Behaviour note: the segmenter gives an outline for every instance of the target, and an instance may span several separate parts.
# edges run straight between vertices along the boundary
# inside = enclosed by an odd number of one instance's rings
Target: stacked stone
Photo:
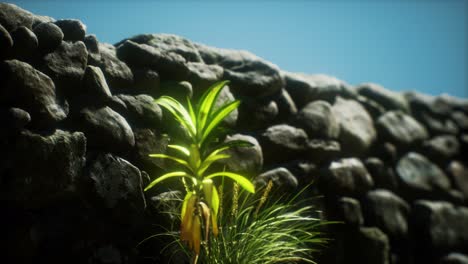
[[[427,96],[416,92],[396,93],[375,84],[365,83],[354,87],[331,76],[284,72],[275,65],[248,52],[216,48],[192,42],[179,36],[164,34],[137,35],[112,45],[99,42],[95,35],[86,35],[86,26],[77,19],[57,20],[32,14],[14,5],[0,3],[0,108],[1,131],[0,198],[2,217],[1,231],[5,238],[6,259],[18,262],[61,260],[97,263],[135,263],[145,258],[143,251],[153,255],[159,251],[157,241],[136,250],[133,246],[155,231],[147,228],[156,221],[164,221],[153,208],[151,196],[167,189],[163,186],[145,195],[141,188],[171,165],[146,156],[150,153],[164,153],[172,135],[182,135],[179,126],[151,101],[162,95],[170,95],[179,99],[196,98],[214,82],[229,79],[229,85],[222,91],[218,104],[240,99],[242,105],[223,122],[233,131],[225,140],[243,139],[252,143],[255,147],[233,149],[225,166],[251,177],[259,188],[272,180],[276,188],[293,194],[313,181],[311,195],[323,195],[321,206],[325,218],[343,222],[329,227],[333,241],[322,256],[322,263],[467,263],[468,241],[468,100],[445,96]]]

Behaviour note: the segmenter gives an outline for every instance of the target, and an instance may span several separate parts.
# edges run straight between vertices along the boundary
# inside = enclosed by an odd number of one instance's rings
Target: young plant
[[[181,209],[181,216],[180,239],[188,244],[189,248],[194,252],[194,264],[198,260],[203,229],[205,241],[209,239],[210,229],[214,236],[218,236],[218,214],[220,201],[217,189],[213,182],[213,178],[220,177],[228,177],[238,183],[242,188],[251,193],[256,192],[253,183],[243,176],[234,172],[222,171],[207,173],[214,162],[230,157],[224,151],[235,146],[250,146],[250,143],[243,141],[233,141],[221,144],[214,148],[210,144],[216,140],[214,132],[223,119],[238,107],[241,102],[237,100],[221,106],[216,109],[215,103],[221,91],[228,82],[224,81],[215,84],[202,95],[197,105],[193,107],[188,97],[185,107],[172,97],[163,96],[154,101],[168,111],[181,125],[189,137],[186,144],[168,145],[170,149],[174,150],[178,155],[156,154],[150,154],[149,157],[168,159],[180,165],[180,169],[166,173],[152,181],[144,190],[147,191],[160,182],[170,178],[179,177],[185,187],[186,193]]]

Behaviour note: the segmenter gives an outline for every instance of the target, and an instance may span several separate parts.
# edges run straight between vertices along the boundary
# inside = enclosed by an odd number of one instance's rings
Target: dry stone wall
[[[224,123],[233,131],[225,140],[244,139],[254,144],[254,148],[233,150],[226,166],[250,176],[259,187],[272,180],[277,188],[293,193],[313,181],[314,195],[322,195],[321,204],[324,218],[343,222],[329,227],[329,235],[333,240],[321,256],[320,263],[468,263],[468,100],[443,95],[434,97],[414,92],[396,93],[370,82],[354,86],[330,76],[287,72],[249,52],[216,48],[192,42],[179,36],[164,34],[144,34],[125,39],[114,45],[100,42],[96,36],[86,34],[85,23],[71,19],[59,20],[33,14],[12,4],[0,3],[0,205],[1,263],[164,263],[168,260],[158,255],[162,242],[158,240],[137,248],[136,244],[155,231],[154,226],[167,220],[154,208],[156,192],[143,193],[142,188],[168,166],[163,161],[147,158],[148,153],[164,152],[171,139],[168,135],[179,135],[179,127],[152,100],[164,94],[178,98],[197,97],[211,84],[221,80],[230,80],[230,85],[223,90],[219,103],[240,99],[243,103]]]

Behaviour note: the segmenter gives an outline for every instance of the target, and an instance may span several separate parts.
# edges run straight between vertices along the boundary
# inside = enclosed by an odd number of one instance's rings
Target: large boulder
[[[332,105],[337,95],[346,98],[355,98],[357,94],[352,90],[348,84],[334,77],[322,74],[308,75],[300,73],[291,73],[282,71],[286,84],[286,89],[296,104],[299,109],[303,107],[311,101],[320,100],[328,101]]]
[[[0,24],[8,31],[12,31],[20,26],[24,26],[29,29],[32,29],[33,19],[34,19],[34,15],[27,11],[13,4],[7,3],[0,3]]]
[[[443,171],[436,165],[431,162],[425,157],[420,154],[411,151],[400,159],[396,167],[396,171],[400,181],[402,194],[409,199],[421,199],[425,198],[427,199],[446,198],[450,189],[450,181]]]
[[[339,140],[343,149],[346,153],[350,153],[360,155],[365,154],[369,149],[376,139],[377,136],[373,121],[371,117],[367,112],[364,107],[354,100],[348,100],[338,97],[333,106],[333,114],[335,115],[339,125]]]
[[[58,104],[54,83],[50,78],[41,72],[35,69],[30,64],[15,60],[1,62],[0,69],[0,81],[1,85],[0,94],[0,101],[4,105],[18,107],[27,111],[31,116],[33,125],[38,127],[45,128],[50,127],[66,118],[66,113],[62,107]]]
[[[399,93],[388,90],[381,86],[377,84],[369,83],[363,83],[355,87],[359,94],[372,100],[376,102],[380,105],[384,107],[384,109],[388,111],[393,110],[398,111],[402,111],[409,114],[409,106],[407,101],[404,95]]]
[[[428,255],[447,253],[454,251],[461,250],[461,252],[466,252],[468,248],[468,227],[466,223],[468,223],[468,207],[454,206],[448,202],[420,200],[414,203],[411,219],[412,219],[416,241],[415,241],[419,248],[425,252],[432,252]]]
[[[318,182],[319,188],[326,194],[330,196],[340,196],[359,197],[363,195],[373,187],[374,185],[372,178],[363,164],[359,159],[353,158],[346,158],[331,162],[329,166],[321,171]]]
[[[86,140],[85,136],[80,132],[71,133],[67,131],[57,130],[52,135],[42,135],[36,134],[24,129],[11,145],[12,149],[9,150],[8,165],[1,174],[2,200],[7,200],[19,202],[26,207],[44,206],[46,204],[62,197],[68,193],[73,193],[82,174],[82,170],[85,164]]]
[[[34,27],[34,32],[37,37],[38,41],[38,50],[42,53],[46,53],[54,51],[58,47],[59,47],[64,37],[62,30],[55,24],[50,22],[41,23]]]
[[[304,106],[297,114],[293,122],[296,126],[303,129],[307,133],[310,138],[335,139],[338,137],[340,130],[336,116],[332,109],[331,105],[325,101],[318,100],[318,101],[311,102]]]
[[[25,61],[30,61],[30,60],[36,52],[38,47],[38,40],[35,34],[31,30],[24,26],[21,26],[10,32],[13,42],[13,47],[11,51],[13,57]]]
[[[221,160],[222,163],[226,165],[227,169],[230,171],[236,172],[246,176],[252,178],[258,175],[261,171],[263,167],[263,156],[262,149],[256,138],[248,135],[239,134],[235,134],[226,138],[225,142],[229,142],[239,140],[246,141],[254,146],[248,147],[241,147],[239,146],[231,148],[223,152],[231,156],[225,160]]]
[[[153,98],[148,95],[139,95],[135,96],[127,95],[117,95],[116,97],[123,101],[126,107],[125,108],[126,111],[121,111],[120,114],[122,114],[133,127],[148,128],[157,128],[161,126],[162,120],[162,111],[159,105],[155,103]]]
[[[377,120],[376,126],[380,139],[394,143],[398,147],[406,149],[413,146],[417,145],[421,143],[428,138],[428,134],[426,129],[412,117],[403,113],[399,111],[389,111]]]
[[[86,27],[81,21],[74,19],[63,19],[61,20],[55,21],[54,23],[60,28],[64,35],[63,39],[67,41],[83,41],[85,37],[86,31]]]
[[[10,56],[11,49],[13,46],[13,41],[8,31],[0,24],[0,59],[3,59],[9,56]]]
[[[109,100],[112,95],[109,88],[103,73],[99,67],[88,65],[85,70],[84,75],[82,81],[82,85],[81,94],[85,94],[89,96],[97,101],[104,102],[107,100]]]

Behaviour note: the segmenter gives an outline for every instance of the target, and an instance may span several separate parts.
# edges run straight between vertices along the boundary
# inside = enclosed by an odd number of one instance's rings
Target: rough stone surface
[[[468,200],[468,169],[464,164],[459,161],[454,160],[456,161],[449,162],[448,169],[447,168],[448,174],[451,178],[454,187],[460,191],[461,191],[465,198],[466,199]]]
[[[368,171],[371,175],[374,181],[376,189],[377,188],[385,189],[389,190],[394,191],[398,189],[398,180],[392,167],[387,166],[383,161],[375,157],[371,157],[366,159],[364,163]]]
[[[408,113],[409,111],[409,106],[403,94],[401,94],[387,90],[381,86],[377,84],[369,83],[364,83],[355,87],[359,94],[372,100],[376,102],[380,105],[384,107],[384,109],[388,111],[393,110],[402,111]]]
[[[29,29],[32,29],[33,19],[33,15],[29,12],[13,4],[5,3],[0,3],[0,24],[8,31],[12,31],[17,28],[21,26],[25,26]]]
[[[86,27],[81,21],[74,19],[62,19],[64,20],[59,20],[54,22],[62,31],[64,35],[64,40],[69,41],[83,41],[85,37],[86,31]]]
[[[1,62],[0,71],[0,82],[2,85],[0,100],[3,105],[18,107],[23,109],[29,113],[35,126],[41,127],[45,127],[53,125],[62,120],[66,117],[66,113],[58,103],[56,96],[55,88],[54,84],[50,78],[41,72],[35,69],[27,63],[15,60]]]
[[[277,103],[269,98],[249,98],[241,99],[242,102],[238,110],[239,113],[238,122],[239,127],[249,129],[264,129],[273,124],[279,113],[279,111]]]
[[[226,138],[225,142],[229,142],[237,140],[241,140],[246,141],[252,144],[252,147],[234,147],[223,152],[230,156],[230,158],[221,162],[226,165],[229,170],[235,172],[248,176],[250,178],[257,176],[261,171],[263,167],[263,156],[262,149],[260,145],[257,140],[253,137],[248,135],[239,134],[235,134]],[[249,157],[249,159],[245,159],[245,157]]]
[[[0,24],[0,59],[6,58],[9,54],[10,51],[13,46],[13,41],[8,31]]]
[[[422,141],[428,138],[428,134],[426,129],[413,118],[410,116],[398,111],[390,111],[385,114],[378,119],[376,125],[377,131],[382,140],[386,140],[395,144],[400,147],[406,148],[422,143]]]
[[[37,37],[38,41],[38,48],[41,53],[46,53],[54,51],[58,47],[59,47],[64,37],[62,30],[55,24],[50,22],[41,23],[34,27],[34,32]]]
[[[459,154],[460,150],[460,144],[455,136],[447,135],[441,135],[443,136],[438,136],[431,139],[423,143],[422,148],[422,152],[425,153],[430,160],[443,167],[448,162],[453,159]]]
[[[361,155],[367,152],[376,139],[377,136],[373,121],[371,117],[364,108],[357,102],[353,100],[348,100],[338,97],[335,102],[332,109],[339,125],[339,140],[344,151],[350,153]]]
[[[307,133],[310,138],[335,139],[339,136],[340,128],[335,114],[333,111],[331,106],[327,101],[318,101],[310,102],[301,109],[297,114],[294,122],[296,126],[303,129]]]
[[[151,96],[145,95],[129,96],[131,95],[118,95],[117,97],[125,103],[126,109],[128,111],[123,111],[121,114],[128,120],[132,120],[131,124],[132,127],[151,128],[156,128],[160,127],[162,120],[162,111],[159,105],[156,104]]]
[[[270,127],[261,134],[259,138],[259,141],[263,151],[265,162],[269,164],[274,162],[292,160],[298,157],[305,149],[305,145],[308,139],[306,133],[301,129],[287,125],[276,125],[271,127]],[[281,156],[277,155],[281,152]]]
[[[273,185],[280,190],[285,191],[290,191],[294,190],[298,188],[298,181],[294,175],[287,169],[283,167],[272,169],[262,173],[256,177],[254,182],[257,188],[261,188],[267,186],[268,182],[272,181]]]
[[[446,196],[450,188],[450,181],[443,171],[436,165],[432,163],[426,158],[420,154],[411,151],[400,159],[396,167],[396,171],[406,196],[413,199],[430,198],[434,199],[434,198]]]
[[[358,200],[355,199],[350,197],[341,197],[338,202],[338,220],[342,220],[343,221],[348,225],[355,227],[362,226],[364,222],[364,219],[362,213],[361,206]]]
[[[12,132],[17,132],[24,128],[31,120],[30,114],[22,109],[13,107],[6,109],[0,109],[0,121],[5,127],[3,128],[7,130],[5,131],[0,132],[0,135],[4,135],[5,133]]]
[[[38,47],[38,40],[35,34],[31,30],[24,26],[21,26],[10,32],[13,42],[13,47],[11,51],[13,55],[13,57],[18,59],[27,61],[33,56],[36,51]]]
[[[82,82],[83,88],[81,93],[84,93],[96,96],[100,100],[104,100],[109,99],[112,95],[108,86],[105,78],[103,73],[101,69],[97,67],[90,65],[86,67],[83,78],[83,84]]]
[[[390,264],[390,246],[388,238],[381,230],[375,227],[362,227],[357,231],[351,232],[346,235],[346,244],[350,246],[345,247],[344,260],[346,261],[351,260],[356,263],[361,263]]]
[[[324,163],[337,158],[341,156],[341,146],[339,142],[331,140],[312,139],[308,141],[307,145],[306,154],[304,155],[307,159],[317,163]]]

